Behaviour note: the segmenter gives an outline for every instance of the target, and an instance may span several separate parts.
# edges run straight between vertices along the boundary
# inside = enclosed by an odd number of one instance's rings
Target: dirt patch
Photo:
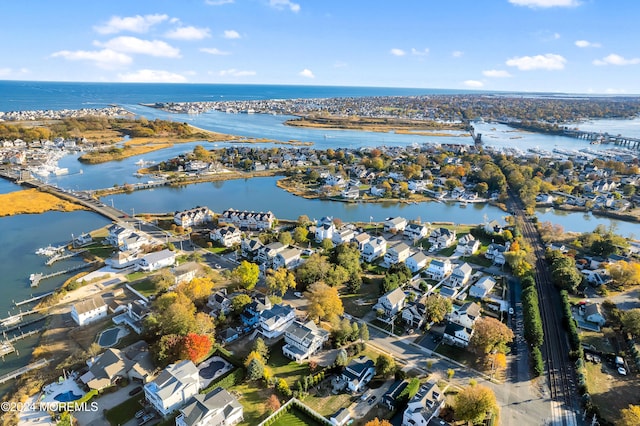
[[[638,391],[640,388],[640,378],[632,376],[620,376],[613,368],[603,364],[586,363],[588,389],[594,403],[598,407],[603,418],[614,423],[618,421],[620,412],[623,408],[627,408],[631,404],[638,404],[639,400]]]

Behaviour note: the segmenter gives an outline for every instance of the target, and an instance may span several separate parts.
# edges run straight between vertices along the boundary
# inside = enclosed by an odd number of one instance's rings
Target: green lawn
[[[363,283],[358,293],[354,294],[345,294],[341,296],[345,312],[350,314],[356,317],[361,318],[369,312],[371,311],[372,307],[377,301],[379,293],[379,280],[376,279],[369,283]]]
[[[443,249],[439,251],[439,255],[444,256],[448,256],[446,257],[452,256],[455,251],[457,246],[455,244],[447,248]]]
[[[492,261],[488,259],[483,256],[477,254],[475,255],[462,257],[462,260],[464,260],[470,263],[481,266],[486,267],[490,267],[493,263]]]
[[[111,256],[114,251],[114,247],[110,245],[97,244],[95,243],[91,245],[86,247],[85,247],[89,252],[95,256],[105,259]]]
[[[139,271],[127,275],[126,277],[129,282],[131,282],[139,280],[145,277],[146,275],[146,273],[141,271]]]
[[[337,412],[340,408],[347,407],[351,404],[352,398],[350,394],[344,393],[335,395],[331,393],[326,396],[309,395],[303,403],[323,416],[329,416]]]
[[[274,422],[272,426],[304,426],[306,425],[311,426],[322,425],[320,423],[300,410],[292,406],[288,411]]]
[[[149,279],[145,279],[140,281],[139,281],[132,285],[132,287],[146,297],[156,294],[156,292],[155,285]]]
[[[285,342],[281,341],[270,348],[270,355],[267,364],[272,370],[275,376],[286,380],[289,386],[292,388],[296,382],[304,376],[309,374],[308,362],[302,363],[300,364],[285,357],[282,353],[282,347]]]
[[[112,426],[116,426],[124,424],[135,416],[135,413],[143,408],[141,404],[143,397],[138,395],[114,407],[106,412],[106,417]]]
[[[243,407],[243,413],[244,421],[239,424],[244,425],[253,426],[258,424],[266,418],[269,414],[265,403],[273,391],[269,389],[262,389],[259,384],[251,382],[252,383],[244,383],[236,385],[228,389],[231,392],[237,395],[240,395],[239,401]]]

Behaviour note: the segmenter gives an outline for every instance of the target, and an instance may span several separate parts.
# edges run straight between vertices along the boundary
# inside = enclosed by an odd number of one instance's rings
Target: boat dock
[[[80,255],[88,250],[86,250],[85,248],[85,250],[81,250],[76,252],[70,252],[66,254],[59,253],[54,255],[45,262],[45,266],[50,266],[54,264],[54,263],[58,261],[67,259]]]
[[[48,365],[51,361],[47,359],[42,360],[38,361],[17,369],[0,377],[0,384],[4,384],[8,381],[20,376],[25,373],[38,368]]]
[[[25,333],[23,332],[9,339],[6,339],[6,333],[3,332],[5,339],[4,341],[0,342],[0,356],[4,361],[4,356],[17,351],[13,345],[13,343],[22,339],[41,333],[43,330],[43,328],[39,328]]]
[[[46,274],[41,273],[37,273],[31,274],[29,278],[31,287],[38,287],[41,281],[58,276],[77,271],[87,268],[96,263],[95,261],[83,264],[63,270]]]
[[[33,302],[37,301],[41,299],[49,296],[53,294],[55,292],[48,292],[41,295],[32,297],[19,302],[13,302],[16,307]]]

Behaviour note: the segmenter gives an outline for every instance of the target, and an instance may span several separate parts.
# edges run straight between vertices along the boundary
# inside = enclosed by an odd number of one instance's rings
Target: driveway
[[[111,426],[104,416],[104,411],[112,408],[122,403],[131,398],[128,392],[141,385],[137,383],[131,383],[128,385],[112,393],[106,394],[94,400],[98,405],[98,412],[85,411],[81,411],[74,413],[75,418],[77,419],[80,426]],[[134,418],[133,420],[126,423],[127,426],[137,424]],[[137,396],[139,398],[144,398],[144,393],[140,392]]]

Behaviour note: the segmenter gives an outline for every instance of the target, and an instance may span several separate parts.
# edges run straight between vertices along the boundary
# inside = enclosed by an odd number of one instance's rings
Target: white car
[[[294,292],[294,296],[300,298],[304,297],[302,296],[304,295],[300,292]]]
[[[626,376],[627,374],[626,369],[623,367],[618,367],[618,369],[617,370],[620,375]]]
[[[514,310],[511,306],[508,311],[510,315],[513,315],[514,314]]]

